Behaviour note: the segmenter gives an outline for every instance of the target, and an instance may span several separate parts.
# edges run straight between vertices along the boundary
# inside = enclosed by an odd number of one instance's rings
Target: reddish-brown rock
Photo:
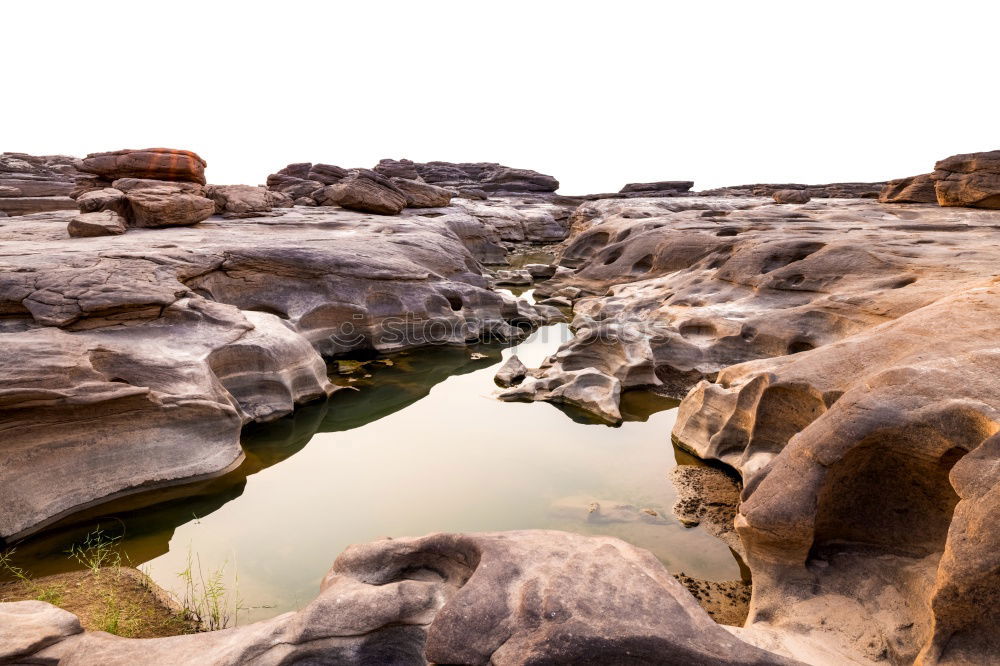
[[[942,206],[958,206],[995,209],[1000,208],[1000,150],[987,152],[954,155],[936,163],[932,177],[935,182],[935,190],[938,203]]]
[[[782,204],[801,204],[808,203],[811,198],[808,190],[784,189],[775,191],[772,195],[773,200],[777,203]]]
[[[80,170],[106,179],[133,178],[194,182],[204,185],[206,182],[204,172],[207,162],[191,151],[162,148],[150,148],[139,150],[124,150],[89,154],[82,162]]]

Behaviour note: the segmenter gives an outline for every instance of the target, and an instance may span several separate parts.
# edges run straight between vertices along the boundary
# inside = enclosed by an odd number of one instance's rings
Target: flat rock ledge
[[[155,639],[127,639],[100,632],[83,632],[76,616],[39,601],[0,604],[0,663],[54,663],[72,666],[287,664],[494,664],[661,664],[783,666],[801,663],[743,642],[711,619],[685,588],[648,552],[611,537],[590,537],[554,531],[523,531],[475,534],[436,534],[420,538],[388,539],[351,547],[339,556],[323,581],[319,597],[300,611],[242,627],[213,632]]]

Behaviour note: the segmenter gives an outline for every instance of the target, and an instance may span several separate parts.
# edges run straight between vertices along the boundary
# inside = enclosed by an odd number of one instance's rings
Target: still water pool
[[[741,570],[728,547],[698,528],[685,528],[669,514],[675,493],[666,475],[683,455],[672,447],[669,436],[675,417],[674,403],[643,393],[626,393],[622,410],[628,420],[618,428],[591,423],[581,416],[544,403],[506,403],[498,401],[493,376],[501,363],[515,353],[531,368],[571,336],[566,324],[544,327],[513,349],[485,346],[418,350],[370,362],[352,376],[335,376],[347,387],[325,402],[300,408],[292,417],[245,432],[246,462],[227,476],[193,486],[158,491],[101,508],[89,518],[19,546],[20,559],[37,576],[73,567],[62,550],[99,523],[108,535],[122,535],[121,550],[163,587],[179,594],[184,590],[178,574],[192,557],[205,573],[223,568],[230,590],[238,583],[239,597],[248,610],[240,612],[240,624],[298,608],[312,599],[335,557],[348,545],[387,536],[417,536],[436,531],[482,531],[541,528],[617,536],[651,551],[672,571],[715,580],[739,579]]]

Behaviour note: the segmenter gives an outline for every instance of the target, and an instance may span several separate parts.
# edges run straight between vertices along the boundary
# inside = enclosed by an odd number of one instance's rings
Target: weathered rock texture
[[[76,199],[82,214],[113,212],[123,218],[128,226],[149,228],[192,225],[204,220],[216,212],[240,214],[270,211],[256,204],[248,190],[261,189],[258,199],[266,199],[268,193],[260,188],[239,189],[239,196],[231,187],[243,188],[247,186],[215,187],[215,199],[206,198],[203,186],[205,161],[190,151],[155,148],[142,150],[126,150],[88,155],[81,163],[80,170],[86,173],[77,180],[72,196]]]
[[[71,219],[68,225],[68,232],[71,237],[87,237],[111,235],[118,235],[124,233],[126,229],[125,219],[112,210],[105,210],[100,212],[84,213]]]
[[[79,161],[75,158],[61,155],[35,156],[19,153],[4,152],[0,156],[0,212],[12,216],[59,210],[70,210],[76,207],[69,195],[73,190],[78,171]]]
[[[101,632],[83,632],[76,617],[41,602],[0,603],[0,616],[8,621],[0,629],[0,658],[36,663],[113,666],[139,663],[156,665],[286,664],[290,663],[423,665],[428,664],[663,664],[775,666],[799,663],[743,642],[712,621],[682,585],[649,553],[611,537],[587,537],[548,530],[461,535],[437,534],[421,538],[389,539],[351,547],[336,560],[323,582],[320,596],[302,610],[247,626],[214,632],[158,639],[125,639]]]
[[[775,191],[772,195],[773,200],[777,203],[782,204],[801,204],[808,203],[811,199],[809,192],[805,190],[784,189]]]
[[[879,195],[879,201],[885,203],[937,203],[935,184],[931,173],[888,181]]]
[[[935,163],[935,170],[931,176],[934,181],[935,191],[938,203],[942,206],[963,206],[995,209],[1000,207],[1000,150],[988,152],[955,155]]]
[[[150,148],[138,150],[128,149],[102,153],[92,153],[82,160],[79,170],[110,181],[122,178],[133,178],[169,181],[180,181],[206,184],[204,172],[207,162],[191,151],[162,148]]]
[[[452,187],[460,189],[472,188],[491,193],[555,192],[560,185],[554,177],[526,169],[513,168],[495,163],[455,163],[438,161],[423,163],[402,160],[382,159],[374,170],[385,175],[414,179],[419,178],[428,183],[444,187]]]
[[[641,183],[630,183],[626,185],[620,190],[620,194],[641,194],[644,196],[654,196],[665,195],[669,196],[678,193],[684,193],[689,191],[694,185],[693,181],[657,181],[659,182]]]
[[[269,212],[276,207],[292,207],[292,200],[286,195],[279,192],[273,192],[264,187],[258,187],[246,185],[209,185],[204,188],[204,196],[212,200],[215,204],[215,213],[219,214],[228,219],[236,219],[260,216]]]
[[[403,191],[387,178],[369,170],[357,170],[338,182],[319,191],[318,196],[313,197],[322,205],[334,205],[353,210],[388,215],[398,214],[407,206],[408,198]]]
[[[861,182],[846,182],[815,185],[811,185],[796,183],[774,184],[759,184],[730,186],[696,192],[698,196],[716,197],[721,196],[759,197],[770,197],[778,190],[805,190],[811,198],[877,198],[886,182],[865,183]]]
[[[646,387],[683,398],[674,432],[677,443],[698,455],[726,462],[741,475],[744,486],[735,525],[753,573],[753,596],[747,628],[736,630],[744,638],[813,663],[977,664],[990,662],[1000,650],[1000,564],[997,537],[988,517],[1000,510],[1000,385],[994,380],[1000,368],[1000,249],[995,241],[999,213],[924,205],[890,205],[858,200],[775,207],[766,200],[693,198],[591,202],[576,211],[556,276],[536,289],[536,298],[557,293],[573,297],[575,337],[503,397],[571,402],[613,422],[619,420],[618,395],[629,388]]]
[[[389,351],[428,344],[461,344],[484,337],[517,338],[547,318],[527,304],[489,290],[482,268],[465,244],[480,250],[486,227],[477,219],[458,210],[436,209],[432,218],[408,213],[391,221],[337,209],[284,209],[283,215],[230,221],[215,218],[197,227],[131,231],[123,235],[67,239],[68,211],[0,220],[0,343],[6,355],[0,373],[0,423],[5,434],[0,450],[0,539],[10,539],[36,530],[60,516],[118,495],[222,473],[240,462],[239,432],[246,422],[273,419],[292,410],[294,404],[331,393],[322,356],[362,349]],[[118,179],[114,188],[128,198],[151,191],[141,179]],[[202,188],[197,183],[173,183],[175,188]]]

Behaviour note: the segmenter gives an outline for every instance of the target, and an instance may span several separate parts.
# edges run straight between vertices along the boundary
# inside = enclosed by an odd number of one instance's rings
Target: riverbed
[[[511,349],[492,345],[429,348],[380,358],[347,359],[331,365],[333,381],[345,387],[329,400],[304,407],[279,422],[247,429],[243,442],[248,457],[239,469],[221,478],[193,486],[162,490],[111,504],[71,527],[54,530],[21,546],[20,561],[37,576],[74,567],[63,551],[99,525],[106,538],[122,537],[117,543],[127,562],[148,572],[158,584],[181,597],[185,587],[179,573],[191,564],[207,578],[220,571],[232,604],[240,599],[240,624],[299,608],[314,597],[335,556],[350,544],[386,537],[415,536],[437,531],[486,531],[541,528],[616,536],[652,551],[671,571],[711,580],[740,579],[740,566],[727,546],[698,528],[685,528],[669,512],[675,496],[667,475],[679,459],[691,463],[669,443],[677,403],[641,391],[624,394],[622,409],[626,422],[618,428],[597,424],[578,413],[543,403],[508,403],[497,400],[493,377],[499,365],[513,354],[533,368],[571,336],[567,323],[542,327]]]

